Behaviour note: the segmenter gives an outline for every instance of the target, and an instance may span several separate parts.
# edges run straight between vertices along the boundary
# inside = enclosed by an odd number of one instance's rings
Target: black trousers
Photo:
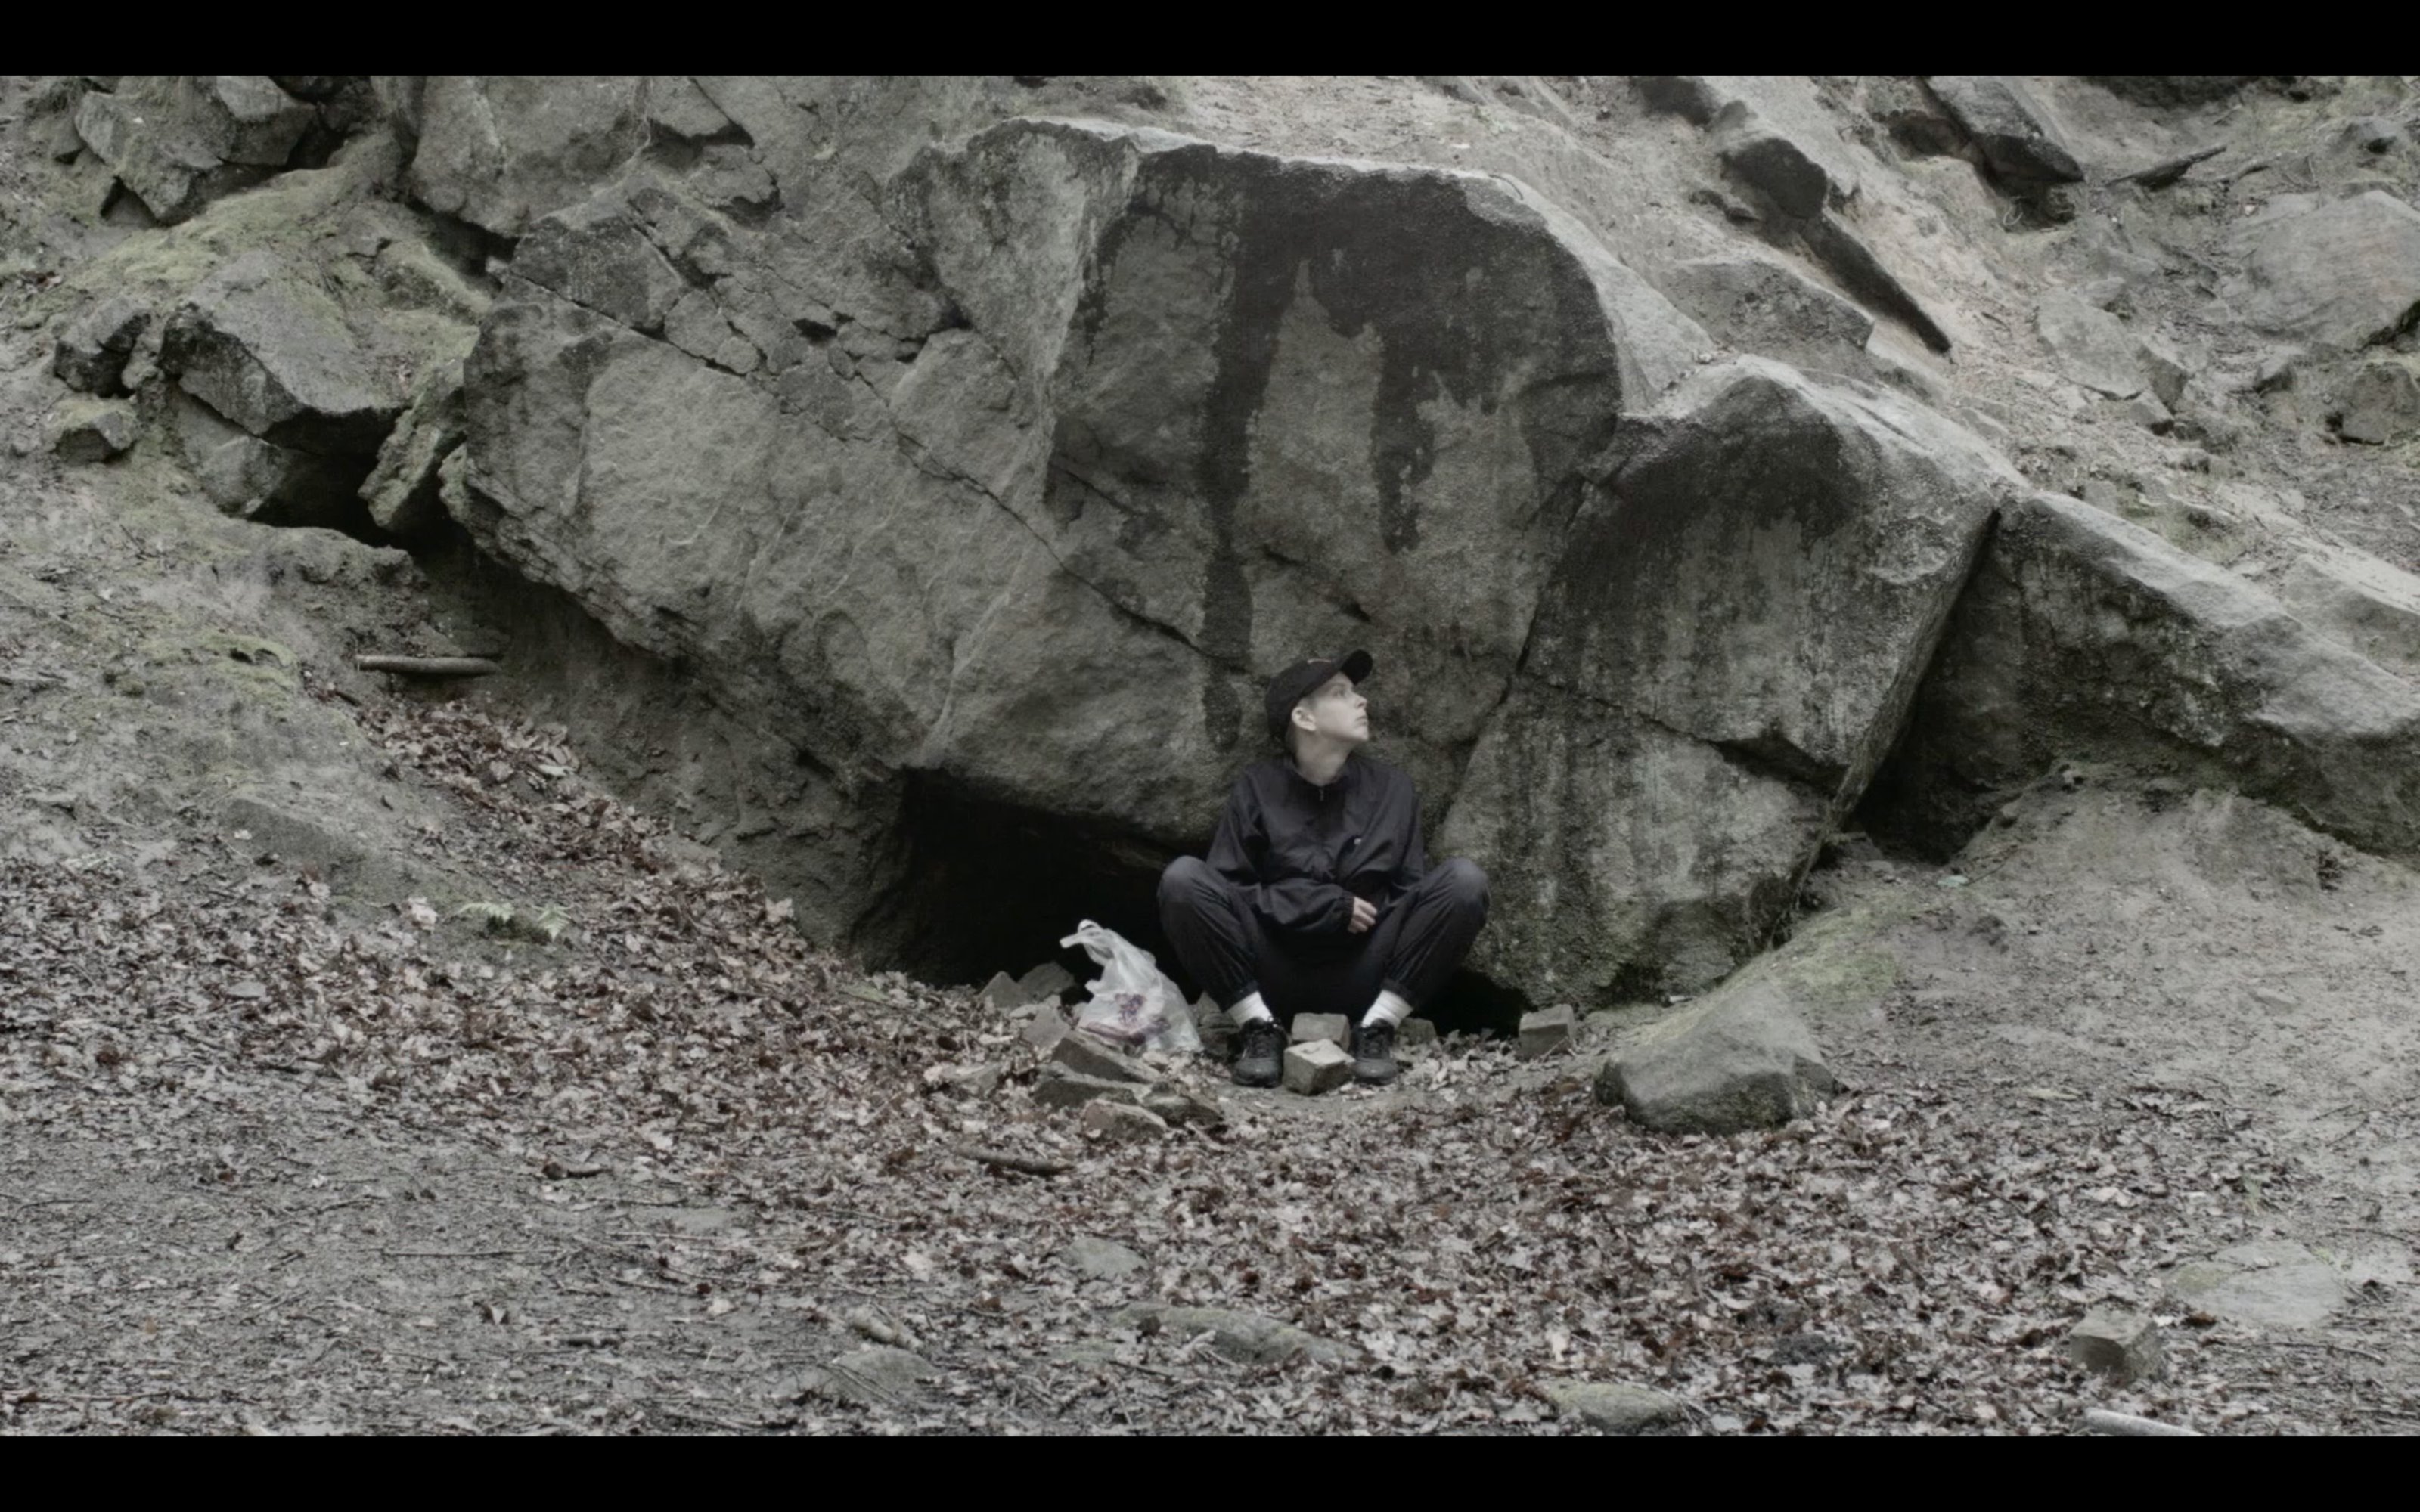
[[[1161,925],[1184,965],[1218,1005],[1229,1009],[1255,990],[1280,1021],[1303,1012],[1342,1012],[1357,1020],[1382,989],[1391,990],[1417,1009],[1427,1007],[1464,957],[1485,919],[1488,899],[1486,875],[1477,864],[1459,857],[1430,870],[1409,896],[1387,912],[1363,934],[1283,935],[1267,928],[1236,887],[1199,858],[1187,856],[1169,865],[1157,887]]]

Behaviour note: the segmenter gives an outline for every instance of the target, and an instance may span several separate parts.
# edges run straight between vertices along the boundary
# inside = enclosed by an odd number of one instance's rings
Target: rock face
[[[2420,211],[2383,191],[2373,190],[2326,205],[2306,194],[2284,196],[2237,236],[2235,249],[2242,259],[2242,274],[2221,291],[2253,327],[2326,351],[2351,351],[2408,327],[2420,301]]]
[[[1801,1015],[1781,990],[1761,980],[1717,993],[1646,1030],[1638,1041],[1607,1062],[1595,1084],[1598,1100],[1622,1105],[1633,1119],[1653,1130],[1677,1133],[1728,1134],[1779,1125],[1808,1111],[1836,1086]]]
[[[1479,967],[1582,1001],[1664,984],[1692,988],[1719,978],[1755,950],[1792,897],[1817,836],[1861,790],[1885,750],[1998,501],[2022,485],[1982,443],[1931,413],[1881,393],[1835,390],[1772,363],[1748,359],[1704,374],[1680,393],[1608,486],[1582,509],[1542,599],[1524,671],[1480,742],[1439,838],[1443,850],[1476,859],[1493,879],[1490,924],[1473,950]]]
[[[2079,181],[2085,177],[2081,165],[2057,126],[2020,81],[2001,76],[1929,76],[1925,82],[1998,174],[2008,178],[2050,183]]]
[[[1904,788],[1891,797],[1915,825],[1951,838],[1971,832],[2012,789],[2041,775],[2057,759],[2098,759],[2167,770],[2273,802],[2316,827],[2383,855],[2420,855],[2420,690],[2305,625],[2269,594],[2177,549],[2149,532],[2071,499],[2036,494],[2006,511],[1918,700],[1893,779]]]
[[[717,208],[696,178],[646,169],[581,203],[536,215],[465,369],[463,523],[489,550],[576,596],[624,640],[702,666],[879,820],[902,771],[998,802],[1197,846],[1237,762],[1258,751],[1260,682],[1306,645],[1386,635],[1396,761],[1442,795],[1509,683],[1563,535],[1625,410],[1647,408],[1693,362],[1704,333],[1547,206],[1502,180],[1446,171],[1284,160],[1126,128],[1016,121],[913,161],[879,210],[839,192],[755,226]],[[837,846],[826,872],[861,901],[880,878],[881,854]],[[785,208],[800,203],[817,160],[763,149]],[[825,916],[809,926],[846,935],[856,919]],[[861,262],[810,251],[856,240]],[[744,98],[717,98],[747,126]]]

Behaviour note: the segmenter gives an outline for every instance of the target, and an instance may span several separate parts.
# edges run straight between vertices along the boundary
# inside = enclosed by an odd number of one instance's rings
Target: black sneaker
[[[1238,1086],[1260,1088],[1276,1087],[1280,1080],[1282,1057],[1285,1044],[1285,1034],[1272,1019],[1257,1019],[1242,1026],[1240,1033],[1240,1050],[1233,1068],[1233,1080]]]
[[[1382,1023],[1357,1027],[1353,1033],[1354,1075],[1357,1082],[1367,1085],[1384,1085],[1397,1078],[1398,1067],[1394,1056],[1395,1026]]]

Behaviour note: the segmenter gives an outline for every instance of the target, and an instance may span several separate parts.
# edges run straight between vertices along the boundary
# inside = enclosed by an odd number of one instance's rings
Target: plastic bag
[[[1077,1012],[1076,1027],[1109,1042],[1130,1049],[1197,1053],[1202,1045],[1190,1008],[1178,987],[1156,967],[1155,957],[1110,930],[1089,919],[1080,921],[1076,933],[1059,942],[1063,948],[1080,944],[1103,970],[1088,986],[1091,997]]]

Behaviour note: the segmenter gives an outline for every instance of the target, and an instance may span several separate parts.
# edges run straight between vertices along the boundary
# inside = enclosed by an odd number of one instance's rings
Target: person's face
[[[1358,745],[1372,738],[1367,701],[1345,676],[1339,672],[1297,705],[1293,717],[1297,728],[1350,745]]]

